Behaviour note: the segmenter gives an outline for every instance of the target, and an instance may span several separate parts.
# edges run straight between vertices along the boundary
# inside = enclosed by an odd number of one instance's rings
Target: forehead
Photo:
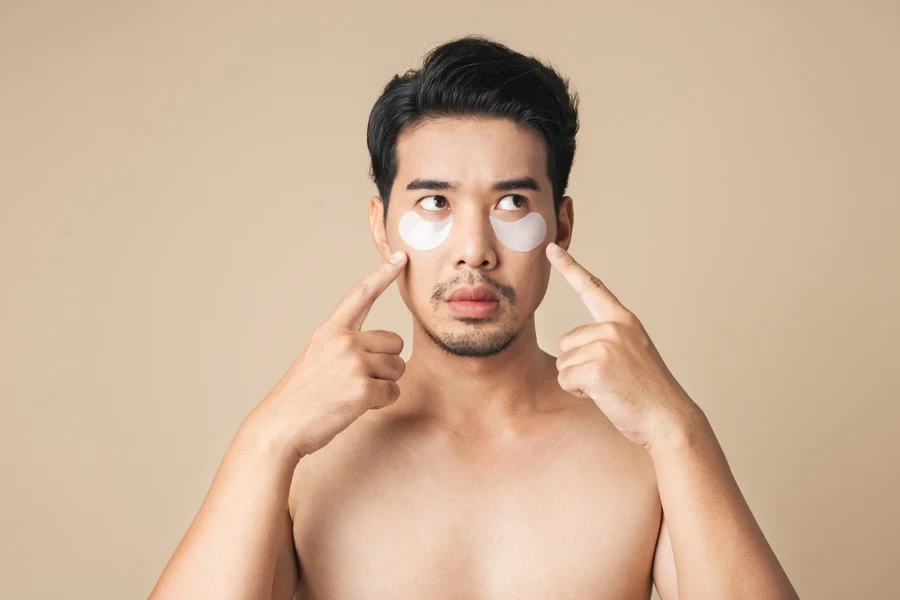
[[[398,170],[394,189],[403,190],[408,182],[416,178],[432,178],[459,181],[464,186],[488,185],[498,180],[529,175],[538,180],[542,189],[549,190],[546,162],[546,150],[543,139],[539,134],[507,119],[483,119],[466,117],[429,119],[400,135],[397,142]]]

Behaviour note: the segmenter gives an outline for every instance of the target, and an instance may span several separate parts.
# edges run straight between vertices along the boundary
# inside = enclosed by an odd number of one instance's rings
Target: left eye
[[[500,205],[509,199],[512,199],[518,201],[518,204],[514,203],[511,207],[505,208],[501,208],[501,210],[517,210],[523,207],[527,203],[527,199],[525,197],[518,195],[509,195],[501,199]]]

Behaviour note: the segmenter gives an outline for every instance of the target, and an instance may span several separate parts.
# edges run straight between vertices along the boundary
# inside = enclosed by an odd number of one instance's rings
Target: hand
[[[394,403],[400,395],[400,388],[396,382],[405,371],[405,362],[399,355],[403,348],[403,340],[397,333],[382,330],[360,331],[362,324],[374,302],[403,271],[407,259],[405,253],[399,251],[399,264],[386,260],[353,286],[333,312],[315,331],[281,379],[244,421],[253,431],[272,436],[302,457],[320,449],[369,409],[378,409]]]
[[[643,446],[649,451],[655,441],[671,434],[699,409],[672,375],[638,318],[621,303],[601,281],[576,262],[570,254],[552,242],[547,248],[547,255],[551,263],[581,297],[595,321],[566,333],[559,340],[561,355],[557,358],[558,380],[562,388],[578,397],[590,397],[618,430],[630,440]]]

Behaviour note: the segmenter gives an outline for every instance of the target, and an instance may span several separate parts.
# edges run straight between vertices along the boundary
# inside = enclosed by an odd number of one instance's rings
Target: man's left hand
[[[656,441],[681,434],[699,408],[674,378],[638,318],[622,304],[602,282],[574,260],[567,251],[552,242],[547,248],[548,259],[580,296],[596,322],[580,326],[562,336],[559,341],[561,355],[557,358],[558,380],[562,388],[578,397],[590,397],[616,428],[631,441],[642,445],[649,451]]]

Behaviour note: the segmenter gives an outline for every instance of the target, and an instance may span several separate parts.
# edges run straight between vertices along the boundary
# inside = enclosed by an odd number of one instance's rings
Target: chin
[[[443,327],[436,330],[421,322],[422,328],[428,337],[439,347],[450,355],[461,357],[483,358],[496,355],[508,348],[521,332],[523,328],[515,329],[505,327],[496,321],[483,323],[484,319],[471,319],[476,322],[472,324],[462,323],[462,327]],[[457,319],[466,322],[465,316]]]

